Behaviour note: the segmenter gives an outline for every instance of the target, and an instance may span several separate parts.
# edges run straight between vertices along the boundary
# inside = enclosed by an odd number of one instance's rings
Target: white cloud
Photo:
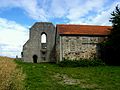
[[[18,7],[24,10],[25,10],[25,11],[28,15],[29,16],[34,19],[36,20],[43,21],[47,21],[47,19],[46,12],[42,9],[44,8],[40,8],[38,5],[38,4],[37,0],[1,0],[0,2],[0,6],[1,10],[3,8],[8,8],[6,9],[11,8],[13,8]]]
[[[108,9],[111,9],[111,5],[107,3],[110,3],[109,0],[98,0],[100,1],[96,0],[70,0],[72,1],[68,0],[51,0],[50,7],[46,9],[49,9],[49,13],[47,17],[52,18],[50,17],[57,18],[64,18],[68,20],[69,22],[67,23],[80,24],[93,24],[106,25],[110,25],[109,21],[110,15],[111,10]],[[96,13],[95,14],[94,16],[92,12]],[[114,3],[114,7],[116,4],[117,3]],[[113,6],[112,8],[114,8]],[[104,24],[103,22],[104,20]]]
[[[111,23],[109,21],[111,16],[110,12],[111,14],[113,10],[114,12],[115,6],[119,4],[120,6],[120,1],[115,1],[112,3],[109,2],[109,0],[103,0],[95,1],[97,0],[92,0],[92,2],[89,1],[85,3],[83,7],[82,5],[80,9],[80,7],[76,9],[72,8],[70,13],[69,13],[67,17],[68,17],[70,21],[69,23],[73,23],[74,25],[74,23],[79,24],[87,24],[102,25],[111,25]],[[90,11],[95,12],[95,16],[93,13],[89,13],[92,12]],[[80,11],[82,12],[78,12],[77,11],[77,10]],[[72,12],[77,12],[76,14]]]
[[[43,21],[47,21],[47,17],[45,12],[42,7],[41,9],[38,5],[37,1],[35,0],[20,0],[21,5],[19,6],[22,7],[29,15],[29,16],[33,18],[34,19]]]
[[[0,8],[8,8],[9,7],[10,8],[19,6],[19,3],[17,1],[19,0],[0,0]]]
[[[80,5],[76,5],[76,6],[69,9],[69,13],[68,13],[67,17],[70,21],[70,23],[77,23],[78,21],[78,23],[84,19],[85,18],[84,22],[83,22],[84,24],[85,20],[87,20],[88,17],[87,14],[90,14],[90,11],[93,11],[97,13],[99,10],[99,9],[103,7],[105,0],[98,0],[100,1],[92,0],[85,0],[87,1],[83,3],[82,1]]]
[[[111,17],[111,13],[115,10],[116,5],[119,4],[120,6],[120,2],[115,2],[110,5],[112,6],[106,7],[108,8],[101,11],[101,12],[94,17],[92,18],[95,18],[91,21],[92,23],[93,24],[106,25],[111,25],[111,23],[109,21]]]
[[[9,8],[18,7],[24,10],[28,15],[30,17],[38,21],[45,21],[54,20],[54,18],[62,18],[68,20],[66,21],[70,21],[68,23],[88,24],[96,24],[103,25],[107,25],[111,24],[109,22],[108,24],[110,15],[109,13],[114,9],[110,9],[113,8],[120,2],[119,0],[113,1],[115,0],[108,1],[110,0],[1,0],[0,7],[0,8],[7,7],[5,8],[11,7]],[[94,16],[93,14],[94,11]],[[104,24],[103,22],[104,20]]]
[[[52,7],[49,7],[49,12],[53,18],[55,17],[59,18],[64,17],[67,11],[67,7],[65,5],[64,0],[51,0],[50,6]]]
[[[20,55],[21,50],[22,52],[22,47],[25,42],[27,41],[28,37],[28,28],[26,28],[26,27],[19,24],[13,21],[10,21],[6,19],[2,18],[0,18],[0,55],[6,56],[15,57],[15,55],[21,56]]]

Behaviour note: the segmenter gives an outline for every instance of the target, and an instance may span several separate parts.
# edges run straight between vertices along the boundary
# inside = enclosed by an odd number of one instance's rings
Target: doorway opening
[[[33,63],[37,63],[38,56],[37,55],[33,55]]]

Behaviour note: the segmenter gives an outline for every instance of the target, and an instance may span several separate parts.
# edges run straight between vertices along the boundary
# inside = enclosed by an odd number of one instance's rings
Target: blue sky
[[[29,34],[29,28],[36,22],[45,22],[50,21],[48,22],[53,22],[53,24],[78,24],[105,25],[111,25],[111,22],[110,24],[109,20],[111,16],[110,14],[114,9],[115,11],[115,6],[119,4],[120,6],[120,0],[0,0],[0,56],[16,57],[14,56],[18,55],[20,58],[20,52],[21,54],[23,44],[28,40]]]

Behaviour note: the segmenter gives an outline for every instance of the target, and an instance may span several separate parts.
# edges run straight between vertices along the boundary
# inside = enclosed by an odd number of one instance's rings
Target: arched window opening
[[[41,36],[41,43],[46,43],[47,41],[47,37],[45,33],[44,32]]]
[[[37,55],[33,55],[33,63],[37,63],[38,56]]]
[[[46,49],[47,47],[47,35],[44,33],[42,33],[41,36],[41,47],[42,49]]]

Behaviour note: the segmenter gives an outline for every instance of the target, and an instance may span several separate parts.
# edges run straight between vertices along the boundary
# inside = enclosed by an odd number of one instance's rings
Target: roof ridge
[[[87,25],[83,24],[85,25],[81,24],[56,24],[56,26],[68,26],[66,25],[73,26],[94,26],[107,27],[112,27],[112,26],[100,25]]]

